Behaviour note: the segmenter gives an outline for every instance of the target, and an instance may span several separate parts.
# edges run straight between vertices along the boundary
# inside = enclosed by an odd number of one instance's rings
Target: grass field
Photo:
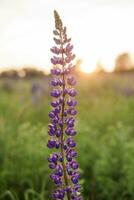
[[[81,75],[78,79],[77,90],[78,88],[78,94],[77,98],[78,102],[78,113],[76,123],[76,128],[78,132],[76,137],[77,143],[78,161],[80,165],[81,175],[82,192],[85,200],[134,200],[134,74],[101,74],[99,75]],[[50,99],[49,94],[50,90],[49,83],[49,78],[40,79],[35,79],[23,80],[1,79],[0,82],[0,199],[5,200],[49,200],[51,191],[54,187],[49,179],[49,171],[46,159],[50,151],[46,146],[48,135],[47,137],[48,112],[50,109],[49,103]]]

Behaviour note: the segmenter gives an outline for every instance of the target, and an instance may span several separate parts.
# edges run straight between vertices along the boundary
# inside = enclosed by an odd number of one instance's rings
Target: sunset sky
[[[0,70],[14,66],[19,67],[23,65],[35,65],[42,69],[47,70],[50,66],[50,58],[51,54],[49,50],[53,43],[52,37],[53,37],[52,33],[54,26],[53,11],[55,8],[59,12],[64,23],[68,29],[68,34],[72,37],[72,41],[75,47],[74,50],[78,58],[83,59],[82,66],[83,71],[92,72],[96,64],[99,60],[108,71],[111,70],[114,64],[114,59],[119,53],[128,51],[134,55],[134,4],[134,0],[61,0],[0,0]]]

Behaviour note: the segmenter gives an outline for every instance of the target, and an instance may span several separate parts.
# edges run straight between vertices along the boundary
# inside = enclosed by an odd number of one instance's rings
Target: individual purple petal
[[[73,184],[77,184],[78,182],[78,178],[74,176],[72,176],[71,179]]]
[[[71,61],[71,55],[68,55],[65,59],[65,61],[66,63],[70,63]]]
[[[70,75],[67,79],[67,83],[72,86],[74,86],[76,84],[76,80],[75,77],[71,76]]]
[[[70,177],[72,174],[72,169],[71,168],[67,168],[67,172]]]
[[[51,62],[53,65],[57,65],[57,60],[53,58],[51,58]]]
[[[76,134],[77,132],[76,131],[72,129],[70,135],[71,136],[77,135]]]
[[[79,167],[77,162],[75,161],[74,160],[71,164],[72,169],[76,170],[77,168],[78,170],[78,166]]]
[[[50,162],[56,163],[58,159],[58,154],[57,153],[54,153],[50,154],[50,155],[48,159],[49,163]]]
[[[51,123],[56,124],[59,122],[59,118],[60,117],[56,116],[52,119],[51,118]]]
[[[73,127],[69,127],[65,129],[65,133],[68,135],[72,136],[76,135],[77,132],[73,129],[71,128]]]
[[[70,42],[71,40],[71,38],[67,39],[67,42]]]
[[[55,144],[56,149],[58,149],[60,146],[60,142],[58,141],[56,141]]]
[[[60,137],[61,135],[61,131],[58,129],[55,131],[56,137]]]
[[[61,121],[60,119],[58,123],[60,127],[63,127],[63,123],[64,125],[62,118]]]
[[[50,169],[55,169],[56,168],[56,164],[54,163],[50,163],[49,166]]]
[[[47,144],[48,148],[50,148],[50,149],[55,147],[55,140],[51,139],[50,139]]]
[[[63,175],[63,171],[62,170],[58,170],[54,173],[60,177],[64,176]]]
[[[73,127],[74,125],[75,120],[72,116],[70,119],[69,117],[66,121],[67,126],[69,127]]]
[[[73,48],[73,44],[72,46],[70,43],[68,43],[65,50],[66,54],[67,54],[71,52]]]
[[[54,75],[60,75],[61,73],[61,69],[57,68],[53,68],[55,69],[51,69],[51,74]]]
[[[53,33],[55,35],[59,35],[59,32],[56,30],[54,30]]]
[[[65,151],[67,149],[67,145],[65,143],[63,147],[64,149]]]
[[[61,165],[57,165],[56,168],[55,175],[59,175],[57,176],[62,177],[63,173],[63,169],[62,169]]]
[[[55,114],[56,115],[60,113],[61,107],[59,106],[60,107],[56,107],[53,111]]]
[[[53,162],[51,157],[48,157],[47,161],[48,159],[48,162]]]
[[[68,95],[68,89],[66,87],[63,92],[65,96],[67,93]]]
[[[50,118],[54,118],[55,116],[55,114],[52,110],[51,112],[50,110],[49,115]]]
[[[66,118],[67,114],[67,110],[66,109],[63,113],[63,114]]]
[[[59,86],[61,86],[65,85],[65,81],[64,81],[61,79],[59,79]]]
[[[57,89],[53,89],[51,92],[51,96],[53,97],[57,97],[56,98],[60,96],[61,92]]]
[[[71,157],[76,157],[77,155],[77,154],[73,149],[69,149],[68,154],[70,154]]]
[[[71,138],[73,137],[69,137],[66,142],[68,146],[73,148],[74,147],[76,146],[75,141]]]
[[[72,161],[72,157],[68,154],[66,156],[67,161],[70,162]]]
[[[73,147],[77,146],[76,145],[74,141],[70,141],[68,144],[68,146],[73,148]]]
[[[75,97],[77,93],[75,89],[73,88],[69,90],[68,93],[71,97]]]
[[[48,130],[48,134],[51,136],[54,136],[55,134],[55,128],[51,128]]]
[[[65,133],[68,135],[71,135],[72,128],[70,127],[69,127],[65,129]]]
[[[50,50],[55,54],[59,55],[61,52],[62,51],[58,48],[54,46],[54,48],[53,46]]]
[[[80,188],[80,185],[78,184],[74,186],[74,188],[77,192]]]
[[[77,111],[72,107],[70,107],[67,111],[68,114],[72,115],[76,115],[77,113]]]
[[[62,156],[59,158],[60,163],[61,162],[63,162],[63,160],[64,160]]]
[[[65,59],[66,63],[70,63],[75,57],[74,53],[72,56],[72,54],[68,54]]]
[[[58,159],[58,155],[55,153],[51,154],[50,155],[48,158],[48,161],[51,162],[56,162]]]
[[[58,86],[59,84],[59,79],[55,78],[53,80],[52,78],[51,85],[54,86]]]
[[[59,188],[62,184],[61,178],[57,175],[53,174],[51,174],[50,177]]]
[[[52,107],[57,107],[59,105],[59,101],[55,100],[56,101],[52,101],[51,104]]]
[[[48,126],[49,129],[53,128],[56,129],[56,126],[53,124],[49,123]]]
[[[70,97],[67,101],[67,105],[69,106],[73,106],[72,107],[77,105],[77,101],[74,99],[70,99]]]
[[[58,39],[54,37],[55,38],[53,38],[56,44],[59,45],[61,44],[61,39]]]

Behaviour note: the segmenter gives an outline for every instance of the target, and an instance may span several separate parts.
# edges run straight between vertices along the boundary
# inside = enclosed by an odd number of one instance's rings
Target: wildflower
[[[76,154],[75,149],[76,144],[73,137],[77,133],[74,128],[75,122],[75,116],[77,112],[74,107],[78,104],[74,97],[78,94],[74,88],[71,88],[76,85],[76,80],[73,74],[74,64],[73,66],[72,62],[76,56],[72,53],[73,47],[71,44],[71,39],[67,37],[67,31],[66,27],[63,27],[63,24],[57,12],[54,10],[55,24],[55,28],[56,28],[53,32],[55,36],[54,39],[56,45],[50,49],[54,55],[51,59],[51,62],[54,66],[51,71],[51,75],[53,76],[51,83],[52,87],[51,95],[52,99],[51,105],[52,109],[49,113],[50,120],[50,124],[48,126],[48,133],[50,137],[47,144],[48,148],[53,149],[59,149],[50,155],[48,159],[49,167],[52,171],[50,177],[56,186],[56,188],[51,197],[56,200],[63,200],[66,196],[68,200],[81,200],[82,198],[80,194],[80,187],[78,183],[78,180],[80,177],[78,170],[79,165],[76,160],[77,152]]]

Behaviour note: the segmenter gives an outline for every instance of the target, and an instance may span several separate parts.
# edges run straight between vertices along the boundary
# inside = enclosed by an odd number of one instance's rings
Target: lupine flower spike
[[[78,184],[78,180],[80,176],[78,170],[78,164],[76,160],[77,154],[74,149],[76,145],[73,136],[77,134],[74,128],[75,116],[77,112],[75,108],[77,101],[74,99],[77,93],[75,89],[73,88],[76,84],[76,80],[73,74],[74,68],[75,66],[71,63],[76,56],[72,53],[73,45],[71,45],[71,38],[68,38],[66,33],[67,29],[64,27],[57,11],[54,11],[55,23],[55,29],[53,32],[54,36],[55,46],[50,49],[54,55],[51,59],[51,63],[53,64],[53,69],[51,69],[52,81],[51,80],[52,89],[51,93],[52,101],[51,103],[52,109],[49,113],[50,120],[50,124],[48,126],[48,133],[50,137],[47,144],[48,148],[56,150],[48,156],[49,168],[53,170],[50,176],[56,187],[56,188],[52,195],[52,199],[59,200],[64,200],[65,198],[68,200],[82,200],[80,193],[80,185]]]

